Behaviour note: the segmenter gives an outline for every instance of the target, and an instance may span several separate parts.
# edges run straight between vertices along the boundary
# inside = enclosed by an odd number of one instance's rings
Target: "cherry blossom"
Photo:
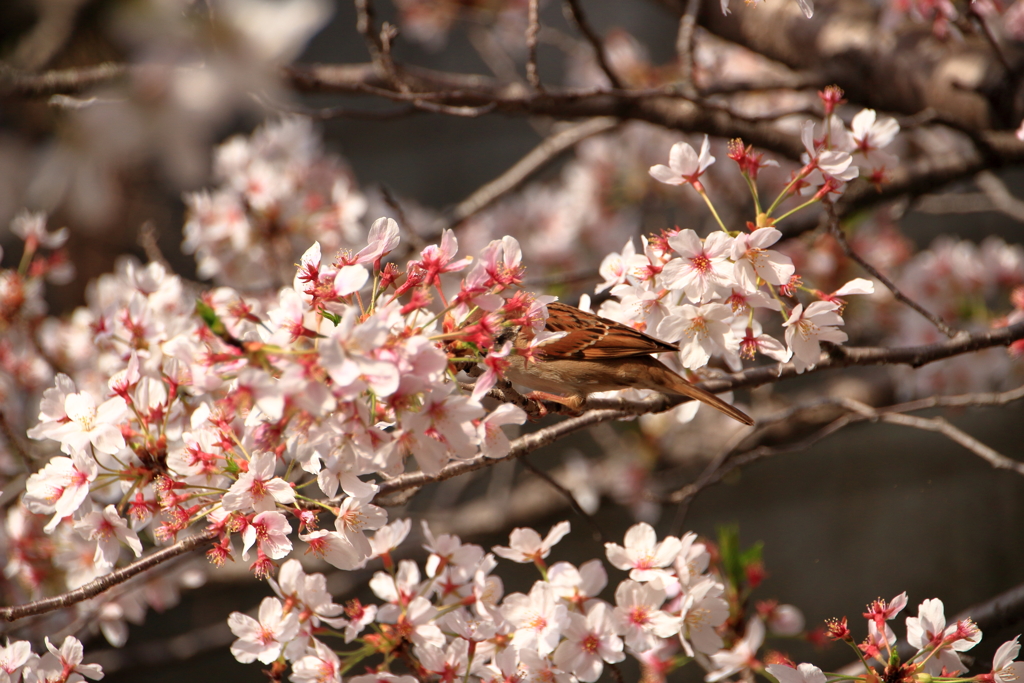
[[[232,655],[241,663],[250,663],[257,660],[264,664],[269,664],[280,656],[285,645],[295,637],[299,629],[298,615],[293,611],[286,614],[280,600],[268,596],[261,602],[257,619],[236,611],[229,616],[228,624],[232,632],[237,638],[231,646]]]
[[[26,493],[23,500],[25,505],[30,511],[40,514],[55,513],[53,517],[44,528],[47,533],[52,532],[60,521],[74,513],[88,497],[90,484],[98,477],[98,466],[95,460],[81,452],[74,452],[71,457],[53,457],[42,470],[31,475],[26,483]]]
[[[113,567],[120,552],[120,544],[123,543],[129,547],[138,558],[142,553],[142,546],[136,532],[128,528],[127,524],[118,514],[114,505],[107,505],[102,512],[92,511],[86,514],[78,521],[74,525],[75,530],[88,540],[96,541],[97,545],[94,560],[98,567]]]
[[[657,646],[657,638],[667,638],[678,634],[680,627],[679,617],[674,617],[660,609],[665,600],[666,592],[655,583],[640,584],[629,578],[618,586],[615,593],[616,601],[613,616],[618,633],[624,637],[626,645],[636,652],[645,652]]]
[[[312,653],[301,658],[293,664],[290,680],[296,683],[341,683],[341,662],[337,655],[328,647],[318,640],[314,640]]]
[[[497,458],[506,456],[510,451],[510,442],[500,426],[507,424],[523,424],[527,418],[525,411],[512,404],[503,404],[486,415],[478,427],[478,437],[481,453],[488,457]]]
[[[245,529],[242,535],[244,544],[242,557],[247,559],[249,550],[257,543],[260,551],[272,559],[280,559],[285,557],[291,552],[292,544],[288,536],[291,531],[291,527],[284,515],[275,511],[264,511],[255,515]]]
[[[585,683],[596,681],[601,675],[605,662],[612,663],[622,661],[625,657],[622,640],[616,635],[608,604],[599,602],[589,608],[585,615],[568,613],[569,623],[564,632],[566,638],[555,651],[553,657],[554,663],[563,670],[571,673]]]
[[[929,599],[920,604],[917,617],[906,617],[907,642],[914,647],[920,649],[934,649],[934,653],[925,664],[925,671],[937,676],[943,669],[950,675],[955,675],[964,669],[960,659],[956,652],[962,652],[973,648],[981,639],[981,631],[970,621],[946,625],[943,603],[938,599]]]
[[[526,649],[535,650],[542,656],[552,653],[558,644],[562,632],[569,622],[568,612],[566,606],[557,602],[557,597],[550,584],[542,581],[536,581],[529,594],[515,593],[506,596],[500,613],[516,628],[511,644],[518,649]]]
[[[545,538],[541,539],[540,535],[534,530],[530,528],[517,528],[510,534],[510,547],[496,546],[492,550],[499,556],[517,562],[523,563],[538,562],[547,557],[552,547],[562,539],[570,530],[570,522],[564,521],[553,526]]]
[[[1012,683],[1020,678],[1024,671],[1024,663],[1015,660],[1020,652],[1019,635],[1012,640],[1004,642],[997,650],[993,658],[991,674],[983,674],[977,677],[985,683],[997,682],[1002,683]]]
[[[48,651],[37,664],[27,664],[24,672],[26,680],[37,680],[42,681],[59,680],[73,683],[88,678],[92,680],[99,680],[103,678],[104,674],[100,665],[96,664],[82,664],[84,657],[84,650],[81,642],[72,636],[66,636],[59,649],[50,642],[49,637],[43,638]]]
[[[694,370],[705,366],[713,354],[726,354],[735,347],[736,342],[728,321],[733,315],[730,307],[723,304],[712,303],[699,307],[688,304],[684,304],[678,308],[676,313],[664,319],[659,325],[656,333],[658,337],[668,341],[680,341],[680,359],[683,367]]]
[[[693,656],[694,650],[711,655],[722,649],[723,641],[716,629],[729,618],[729,604],[721,597],[724,592],[724,586],[709,577],[705,577],[687,590],[680,609],[682,625],[679,638],[688,656]]]
[[[668,536],[658,543],[655,531],[649,524],[642,522],[631,527],[626,533],[624,547],[614,543],[605,543],[607,557],[613,566],[630,572],[629,577],[638,582],[657,581],[663,587],[668,580],[669,573],[664,568],[672,566],[678,556],[682,546],[681,542],[677,537]]]
[[[789,318],[783,325],[786,329],[785,338],[798,373],[814,368],[820,359],[821,351],[820,342],[842,343],[848,339],[847,334],[836,327],[845,323],[837,312],[838,304],[824,301],[815,301],[805,308],[801,303],[795,306]]]
[[[66,395],[64,410],[70,421],[54,428],[46,436],[61,442],[63,452],[68,453],[84,450],[90,445],[101,453],[114,454],[126,446],[118,424],[125,416],[127,409],[124,399],[117,397],[112,398],[97,406],[94,398],[87,392],[79,392]]]
[[[660,164],[651,167],[649,173],[656,180],[663,183],[675,185],[681,185],[689,183],[699,190],[701,189],[699,179],[708,166],[714,163],[716,159],[709,153],[709,137],[705,135],[699,155],[694,150],[688,143],[680,142],[673,145],[670,151],[668,166]]]
[[[243,473],[223,497],[223,505],[226,510],[239,511],[252,509],[259,513],[274,510],[278,504],[290,504],[295,502],[294,492],[289,484],[279,477],[274,477],[274,472],[277,462],[276,456],[272,453],[255,453],[248,464],[249,470]]]
[[[743,637],[729,650],[722,650],[710,656],[714,669],[705,676],[705,682],[712,683],[722,680],[750,666],[752,662],[756,661],[756,654],[763,642],[765,633],[763,622],[759,619],[755,618],[747,622]]]
[[[812,664],[804,663],[795,668],[782,664],[770,664],[765,667],[780,683],[825,683],[826,679],[825,674],[817,667]]]
[[[714,232],[702,241],[693,230],[685,229],[669,237],[668,244],[679,254],[680,258],[671,260],[665,264],[662,274],[667,288],[682,290],[692,303],[705,301],[732,284],[735,265],[727,260],[734,240],[723,232]]]
[[[771,226],[758,229],[751,233],[742,233],[733,240],[731,248],[731,256],[735,265],[735,280],[743,291],[756,291],[758,278],[772,285],[780,285],[788,283],[795,272],[795,268],[790,258],[776,251],[767,248],[778,241],[783,234]]]

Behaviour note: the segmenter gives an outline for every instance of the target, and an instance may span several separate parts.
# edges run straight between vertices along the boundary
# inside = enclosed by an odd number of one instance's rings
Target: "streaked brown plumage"
[[[656,359],[651,354],[678,351],[676,347],[632,328],[562,303],[548,303],[547,331],[568,333],[561,338],[538,346],[531,361],[520,355],[509,355],[510,365],[505,374],[512,381],[535,390],[540,398],[557,401],[575,410],[581,407],[590,393],[628,388],[651,389],[665,394],[682,396],[700,401],[747,425],[755,423],[749,416],[712,394],[693,385]],[[533,338],[532,330],[520,328],[508,331],[516,349],[527,349]]]

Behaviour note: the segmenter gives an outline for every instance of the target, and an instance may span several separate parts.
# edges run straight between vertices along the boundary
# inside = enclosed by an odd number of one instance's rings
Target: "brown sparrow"
[[[746,414],[714,395],[693,385],[649,354],[679,351],[676,347],[630,327],[562,303],[548,303],[547,331],[568,333],[560,338],[540,344],[525,355],[514,352],[528,349],[534,337],[531,327],[507,327],[495,340],[499,345],[511,340],[515,351],[508,357],[509,365],[504,373],[507,379],[536,391],[529,397],[555,401],[578,411],[589,393],[629,388],[647,389],[698,400],[747,425],[753,425],[754,421]]]

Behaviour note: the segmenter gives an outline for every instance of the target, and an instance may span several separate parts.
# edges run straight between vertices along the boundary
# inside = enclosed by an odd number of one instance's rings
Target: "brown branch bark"
[[[912,115],[930,107],[975,129],[1016,127],[1022,116],[1021,82],[1011,75],[1020,70],[1021,52],[1005,55],[1013,69],[1008,76],[999,54],[995,54],[983,33],[968,34],[963,41],[941,41],[930,33],[930,25],[907,22],[887,32],[879,28],[882,6],[869,0],[817,0],[813,18],[807,20],[791,2],[760,3],[755,7],[733,3],[730,15],[723,15],[717,3],[704,3],[699,23],[711,32],[797,70],[818,73],[824,83],[836,83],[845,90],[851,100],[880,109]],[[679,17],[685,12],[687,0],[660,0]]]
[[[64,608],[94,597],[117,585],[122,583],[175,557],[192,551],[210,541],[216,536],[216,532],[208,530],[178,542],[99,578],[76,589],[52,597],[34,601],[23,605],[0,608],[0,618],[10,622],[26,617],[45,613]]]

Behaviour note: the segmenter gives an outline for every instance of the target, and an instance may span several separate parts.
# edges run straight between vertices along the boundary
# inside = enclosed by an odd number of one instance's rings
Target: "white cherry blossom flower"
[[[495,554],[506,559],[522,563],[536,562],[548,556],[552,547],[570,531],[570,525],[568,521],[563,521],[553,526],[546,537],[542,540],[539,534],[531,528],[516,528],[510,535],[510,547],[496,546],[492,548]]]
[[[569,623],[564,632],[565,639],[554,652],[553,659],[556,665],[563,670],[573,674],[584,683],[590,683],[599,679],[604,667],[604,663],[615,663],[624,660],[623,643],[616,633],[608,604],[599,600],[587,610],[585,616],[577,613],[569,613]]]
[[[224,509],[231,511],[247,511],[251,509],[260,512],[274,510],[278,503],[285,505],[294,503],[295,499],[292,487],[282,479],[273,475],[278,460],[273,452],[263,452],[254,454],[248,464],[249,470],[241,474],[222,499]]]
[[[96,541],[97,545],[94,560],[97,566],[107,568],[113,567],[120,552],[120,544],[124,543],[133,551],[136,557],[141,556],[142,546],[138,536],[118,514],[115,505],[107,505],[102,512],[94,510],[86,514],[78,521],[74,525],[75,530],[89,541]]]
[[[411,520],[407,519],[400,519],[380,528],[371,540],[371,551],[370,558],[380,557],[388,554],[398,547],[405,539],[411,530]]]
[[[481,453],[490,458],[500,458],[509,454],[511,446],[508,438],[500,427],[506,424],[523,424],[527,418],[526,412],[514,404],[503,403],[481,420],[477,429]]]
[[[126,446],[119,424],[127,413],[127,405],[122,397],[114,397],[97,406],[95,400],[89,392],[79,392],[65,396],[65,412],[70,421],[52,430],[49,436],[61,442],[63,452],[69,453],[86,449],[90,444],[100,453],[115,454]]]
[[[674,258],[665,264],[661,274],[666,287],[672,290],[682,290],[692,303],[699,303],[707,300],[733,284],[733,275],[735,267],[728,259],[734,240],[722,231],[715,231],[702,241],[693,230],[685,229],[668,237],[668,244],[679,254],[680,258]]]
[[[48,653],[42,657],[38,664],[33,667],[34,680],[43,681],[59,680],[73,681],[82,680],[74,675],[100,681],[105,676],[101,666],[97,664],[82,664],[84,657],[84,649],[81,642],[72,636],[66,636],[58,650],[50,641],[48,636],[44,640]]]
[[[625,534],[624,547],[614,543],[606,543],[605,548],[609,562],[618,569],[630,571],[630,578],[638,582],[658,581],[663,588],[669,581],[669,573],[665,568],[673,565],[682,547],[681,540],[670,535],[658,543],[656,531],[646,521],[631,526]]]
[[[368,246],[358,252],[355,258],[356,263],[372,263],[380,259],[395,249],[400,241],[398,224],[394,219],[383,217],[375,220],[371,227],[367,237]]]
[[[710,683],[715,683],[749,667],[752,662],[756,661],[757,652],[764,640],[765,630],[763,622],[757,618],[752,618],[747,624],[743,637],[729,650],[724,650],[710,655],[711,662],[715,668],[705,676],[705,682]]]
[[[785,339],[793,355],[793,361],[798,373],[814,368],[819,360],[821,353],[820,342],[842,343],[848,339],[847,334],[836,327],[845,323],[837,311],[839,307],[835,302],[817,301],[804,308],[803,303],[795,306],[788,320],[782,325],[786,328]]]
[[[1018,634],[1013,640],[1004,642],[997,650],[993,658],[992,670],[990,674],[991,680],[997,683],[1013,683],[1024,676],[1024,662],[1015,661],[1019,653],[1020,647]]]
[[[7,645],[0,648],[0,674],[7,674],[7,681],[15,681],[19,680],[18,675],[19,671],[29,660],[32,654],[31,644],[27,641],[18,641],[10,642],[8,641]]]
[[[764,227],[749,233],[741,233],[732,241],[731,256],[735,264],[734,277],[742,291],[751,292],[757,291],[757,278],[776,286],[788,283],[795,271],[792,261],[789,257],[768,248],[781,238],[782,233],[774,227]]]
[[[898,162],[898,156],[882,150],[889,146],[900,130],[899,123],[892,117],[877,117],[876,111],[872,109],[864,109],[854,116],[851,122],[851,134],[855,148],[853,154],[855,163],[860,167],[871,170],[894,167]]]
[[[417,596],[410,601],[404,612],[379,610],[377,616],[377,621],[383,623],[398,623],[401,631],[416,646],[422,647],[428,645],[440,648],[444,647],[446,639],[436,622],[437,611],[424,596]]]
[[[379,529],[387,523],[387,512],[383,509],[370,503],[371,495],[361,498],[350,496],[345,499],[339,508],[335,523],[337,532],[343,535],[363,557],[371,556],[372,550],[370,542],[365,535],[365,531]]]
[[[790,666],[782,664],[770,664],[766,667],[771,674],[777,679],[779,683],[825,683],[826,678],[823,672],[817,667],[812,664],[806,663],[801,663],[798,667],[794,668]]]
[[[257,660],[264,664],[270,664],[279,657],[283,649],[299,632],[298,614],[293,610],[286,615],[281,601],[272,597],[265,597],[261,603],[258,615],[258,620],[239,612],[233,612],[228,619],[229,628],[237,638],[231,646],[231,653],[240,663],[251,663]]]
[[[31,475],[26,482],[26,491],[23,501],[26,507],[31,511],[38,514],[46,514],[53,512],[54,516],[43,529],[50,534],[62,519],[71,515],[79,508],[88,496],[90,484],[98,477],[98,466],[95,459],[78,450],[70,458],[60,456],[52,458],[42,470]]]
[[[711,156],[709,149],[709,137],[705,134],[699,155],[695,151],[692,146],[684,142],[676,142],[670,150],[669,166],[659,164],[651,167],[648,172],[656,180],[665,184],[680,185],[688,183],[697,184],[699,178],[708,167],[715,162],[715,157]]]
[[[656,336],[669,342],[680,341],[680,358],[684,368],[695,370],[705,366],[713,354],[724,354],[735,348],[736,341],[728,321],[733,315],[731,308],[725,304],[711,303],[699,307],[688,304],[681,305],[675,314],[664,319],[657,329]]]
[[[294,662],[290,679],[294,683],[341,683],[341,664],[340,660],[333,650],[318,640],[314,639],[311,653]]]
[[[688,656],[693,656],[694,650],[711,655],[722,649],[723,642],[716,629],[729,618],[729,605],[721,596],[724,591],[723,585],[708,576],[689,588],[684,597],[680,611],[681,623],[680,640]]]
[[[658,646],[660,638],[668,638],[679,634],[680,619],[660,609],[665,600],[666,592],[655,583],[641,584],[629,579],[619,585],[616,591],[616,605],[613,615],[618,633],[624,636],[625,644],[636,652],[645,652]]]
[[[584,604],[600,595],[609,581],[602,562],[596,558],[583,563],[578,569],[568,562],[559,562],[552,565],[548,571],[549,582],[559,597],[573,604]]]
[[[917,617],[906,617],[907,643],[919,650],[930,649],[936,650],[935,654],[929,658],[925,665],[925,672],[937,676],[944,668],[949,675],[955,676],[965,669],[957,653],[972,649],[981,639],[981,631],[969,620],[946,625],[943,602],[936,598],[923,601],[920,605]]]
[[[512,645],[518,649],[528,649],[537,651],[542,657],[554,651],[569,620],[566,606],[558,602],[555,593],[550,584],[537,580],[528,595],[514,593],[507,596],[501,608],[501,613],[516,629],[512,639]]]
[[[242,533],[243,543],[243,558],[248,560],[248,553],[252,546],[258,542],[260,551],[271,559],[282,559],[291,553],[292,545],[289,536],[292,530],[287,518],[282,513],[275,511],[265,511],[255,515],[252,520]]]

